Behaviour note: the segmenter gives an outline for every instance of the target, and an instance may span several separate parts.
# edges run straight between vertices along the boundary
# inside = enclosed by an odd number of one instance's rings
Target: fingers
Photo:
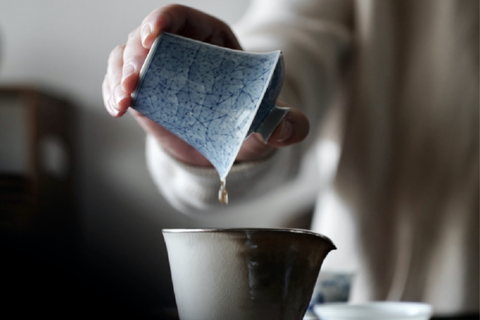
[[[144,48],[150,49],[154,41],[159,35],[163,31],[168,31],[171,23],[171,17],[168,11],[165,11],[166,7],[162,7],[156,9],[149,14],[143,21],[140,27],[141,35],[141,42]]]
[[[141,68],[154,41],[162,31],[167,31],[202,41],[235,49],[242,49],[230,28],[223,22],[211,16],[191,8],[179,5],[170,5],[155,10],[147,16],[139,27],[130,33],[126,44],[115,48],[110,54],[107,71],[102,87],[102,92],[105,106],[111,115],[117,117],[123,115],[129,107],[131,102],[131,95],[138,81]]]
[[[307,118],[304,113],[294,108],[290,108],[290,110],[282,121],[273,133],[268,142],[268,145],[276,148],[280,148],[300,142],[306,138],[309,132],[309,122]]]
[[[116,85],[113,93],[114,97],[115,105],[120,115],[125,114],[131,103],[131,94],[134,90],[139,78],[139,74],[143,64],[149,51],[141,45],[140,34],[140,28],[138,28],[129,34],[128,39],[123,51],[122,60],[122,65],[118,66],[116,72],[120,72],[120,80],[117,79]]]
[[[194,9],[180,5],[171,5],[159,8],[151,12],[143,21],[141,27],[141,37],[142,45],[147,49],[149,49],[158,35],[163,31],[174,33],[197,40],[234,49],[241,49],[241,47],[232,31],[224,22],[209,15]]]
[[[138,81],[140,71],[147,56],[148,50],[143,47],[141,43],[140,34],[140,27],[130,33],[123,54],[123,67],[121,83],[121,87],[126,94],[130,95],[133,91]]]
[[[106,75],[102,84],[102,94],[105,106],[108,112],[113,116],[119,116],[121,115],[114,93],[119,86],[122,74],[123,54],[125,46],[121,45],[114,48],[110,54],[108,60],[107,71]]]
[[[117,46],[110,54],[108,62],[107,73],[102,88],[105,106],[111,115],[117,117],[123,115],[129,107],[131,102],[131,94],[135,88],[139,78],[139,73],[149,51],[142,46],[140,36],[140,28],[138,28],[130,33],[126,44],[121,46]]]
[[[255,133],[245,141],[237,156],[237,161],[252,161],[263,157],[271,153],[274,149],[288,146],[302,141],[307,137],[309,130],[309,122],[304,113],[294,108],[287,105],[281,101],[277,101],[279,106],[289,107],[290,110],[282,121],[277,127],[271,136],[267,144],[264,143],[262,138],[259,133]]]

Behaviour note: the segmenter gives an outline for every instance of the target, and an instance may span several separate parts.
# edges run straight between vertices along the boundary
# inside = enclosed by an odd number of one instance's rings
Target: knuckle
[[[122,54],[125,48],[125,44],[121,44],[123,45],[117,45],[111,52],[108,59],[110,61],[119,56]]]
[[[176,17],[180,16],[185,13],[186,10],[190,10],[186,6],[179,4],[169,4],[160,8],[160,9],[158,13],[160,13],[157,15],[166,14]]]
[[[114,52],[123,52],[125,48],[126,45],[124,44],[119,44],[121,45],[117,45],[114,49]]]
[[[145,57],[139,54],[134,54],[132,55],[127,56],[129,57],[124,57],[124,65],[131,65],[135,68],[137,69],[138,67],[142,65],[145,59]]]
[[[184,8],[185,8],[185,6],[178,4],[169,4],[163,7],[164,10],[180,10]]]
[[[110,79],[108,75],[109,74],[106,74],[103,80],[102,85],[102,89],[106,92],[110,85]]]
[[[128,40],[129,42],[134,40],[137,34],[137,32],[138,31],[135,30],[131,31],[128,35]]]
[[[160,16],[164,15],[165,13],[170,14],[174,13],[183,8],[185,8],[185,6],[178,4],[169,4],[161,6],[155,9],[148,15],[144,18],[142,22],[142,26],[149,23],[155,24],[158,20]]]

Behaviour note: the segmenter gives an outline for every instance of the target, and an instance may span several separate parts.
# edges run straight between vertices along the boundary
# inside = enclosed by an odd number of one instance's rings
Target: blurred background
[[[101,85],[106,69],[107,58],[113,47],[126,41],[128,33],[139,25],[150,11],[169,2],[162,0],[127,1],[123,0],[83,1],[48,0],[0,0],[0,209],[3,261],[3,279],[0,290],[8,297],[4,304],[20,314],[25,312],[70,315],[86,314],[123,315],[130,313],[138,318],[151,317],[167,319],[175,305],[164,242],[161,233],[162,228],[200,226],[201,222],[177,213],[162,199],[147,172],[144,153],[144,132],[129,115],[118,119],[111,118],[104,109],[101,94]],[[250,1],[191,0],[176,2],[200,9],[231,23],[238,21]]]

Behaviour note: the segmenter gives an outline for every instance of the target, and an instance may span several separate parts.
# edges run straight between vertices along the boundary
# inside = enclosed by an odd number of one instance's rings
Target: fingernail
[[[147,24],[142,27],[141,34],[142,44],[145,45],[145,41],[147,37],[151,34],[152,30],[150,25],[148,24]]]
[[[118,115],[119,111],[115,108],[118,108],[116,107],[114,101],[113,96],[114,95],[110,96],[109,100],[109,104],[110,108],[109,109],[112,116],[114,116]]]
[[[119,102],[126,98],[126,94],[125,93],[122,89],[120,85],[117,85],[114,90],[114,98],[115,103],[114,105],[115,109],[119,110]]]
[[[123,80],[133,73],[135,69],[134,68],[131,64],[129,64],[125,66],[123,70],[122,77],[122,83],[123,81]]]
[[[281,130],[277,138],[277,142],[282,142],[288,139],[292,136],[293,132],[293,127],[290,121],[286,120],[282,122],[282,125]]]

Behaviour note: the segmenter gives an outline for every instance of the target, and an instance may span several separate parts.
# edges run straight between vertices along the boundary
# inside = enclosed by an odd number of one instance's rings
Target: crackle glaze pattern
[[[274,106],[283,80],[283,66],[280,51],[261,54],[232,50],[207,44],[163,32],[156,41],[149,54],[142,70],[139,83],[133,95],[132,107],[184,140],[204,155],[216,168],[221,178],[225,178],[233,163],[242,143],[247,136],[255,131]]]
[[[181,320],[241,320],[301,320],[307,309],[321,265],[328,252],[336,247],[328,238],[311,232],[292,229],[219,229],[205,230],[171,229],[162,231],[166,243],[177,306]]]

